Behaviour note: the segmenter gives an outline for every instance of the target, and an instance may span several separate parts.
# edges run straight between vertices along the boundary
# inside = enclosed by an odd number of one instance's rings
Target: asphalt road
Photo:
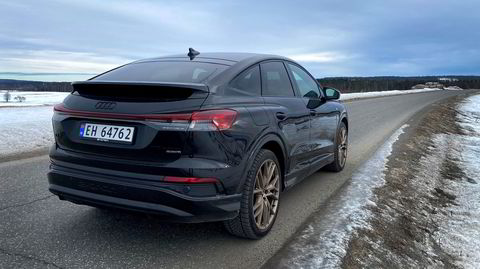
[[[46,176],[49,160],[44,156],[16,161],[0,163],[0,268],[42,268],[46,267],[77,268],[105,267],[120,268],[256,268],[261,266],[292,237],[305,220],[320,207],[350,178],[354,170],[361,164],[400,126],[431,103],[461,93],[460,91],[437,91],[424,93],[359,100],[347,103],[350,119],[350,148],[346,169],[340,173],[318,172],[282,195],[279,214],[273,230],[266,238],[256,241],[235,238],[226,233],[220,223],[192,224],[167,224],[159,222],[155,216],[126,212],[101,210],[60,201],[48,192]]]

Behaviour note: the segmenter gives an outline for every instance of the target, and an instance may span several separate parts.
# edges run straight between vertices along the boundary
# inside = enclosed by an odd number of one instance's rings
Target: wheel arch
[[[262,147],[259,149],[266,149],[272,151],[276,156],[279,162],[282,175],[282,182],[281,187],[282,185],[282,191],[285,187],[285,179],[284,181],[286,170],[286,163],[285,154],[283,149],[277,141],[273,140],[269,140],[268,142],[264,143]]]
[[[285,145],[281,138],[276,134],[272,133],[268,133],[261,137],[251,151],[249,155],[249,160],[246,167],[245,171],[242,177],[242,181],[239,185],[239,189],[237,190],[237,194],[242,189],[251,166],[256,154],[262,149],[266,149],[272,151],[276,156],[280,164],[280,168],[282,173],[282,191],[285,187],[285,180],[284,180],[287,169],[287,165],[288,159]]]
[[[339,122],[343,122],[345,125],[348,132],[349,129],[348,120],[346,115],[344,115],[341,117],[341,121]]]
[[[347,131],[347,133],[349,132],[348,119],[347,114],[345,111],[340,114],[340,119],[337,123],[335,134],[334,142],[336,143],[337,141],[337,136],[341,123],[344,123],[346,127]]]

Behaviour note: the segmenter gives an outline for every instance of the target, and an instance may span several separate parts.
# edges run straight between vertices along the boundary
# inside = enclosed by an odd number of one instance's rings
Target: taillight
[[[207,178],[187,177],[181,177],[169,176],[165,176],[164,179],[165,182],[178,183],[196,184],[207,183],[217,183],[218,181],[217,179],[213,178]]]
[[[186,124],[190,129],[199,130],[223,130],[231,128],[236,119],[237,111],[228,109],[211,110],[199,111],[191,113],[171,114],[130,114],[122,113],[100,112],[85,111],[69,109],[64,107],[62,103],[54,106],[54,112],[73,116],[91,118],[118,119],[125,119],[149,121],[160,123],[175,124]],[[166,129],[169,126],[165,126]]]
[[[203,129],[210,130],[213,126],[219,129],[219,130],[223,130],[231,128],[236,118],[237,112],[233,110],[225,109],[221,110],[210,110],[195,112],[192,114],[190,128],[193,129]]]
[[[72,116],[91,118],[119,119],[125,119],[138,120],[151,121],[174,122],[189,122],[191,117],[191,113],[175,114],[133,114],[119,113],[97,112],[85,111],[69,109],[64,107],[63,104],[58,104],[54,106],[54,113],[61,113]]]

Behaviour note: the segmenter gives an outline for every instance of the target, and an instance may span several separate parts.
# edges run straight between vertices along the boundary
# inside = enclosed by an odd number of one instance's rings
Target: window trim
[[[289,76],[293,77],[293,72],[290,67],[289,64],[291,64],[299,68],[305,72],[310,78],[314,80],[318,87],[320,94],[319,98],[325,97],[323,92],[323,88],[319,82],[304,68],[300,65],[294,62],[286,60],[285,63],[286,66],[288,70]],[[295,90],[300,98],[307,98],[302,96],[299,88],[298,87],[296,82],[294,83],[293,82],[293,79],[292,82],[294,85]]]
[[[289,70],[285,64],[285,63],[283,60],[279,59],[272,59],[268,60],[265,60],[258,63],[257,64],[259,65],[260,69],[261,90],[261,97],[266,97],[285,98],[291,98],[298,97],[295,87],[292,82],[289,72]],[[287,74],[287,77],[291,87],[293,95],[291,96],[267,96],[263,95],[264,84],[263,82],[262,69],[261,65],[265,63],[269,63],[271,62],[278,62],[282,64]]]

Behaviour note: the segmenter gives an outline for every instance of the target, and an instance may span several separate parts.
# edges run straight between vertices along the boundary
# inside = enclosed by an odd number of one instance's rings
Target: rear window
[[[129,64],[113,70],[94,78],[93,80],[100,81],[134,81],[157,82],[168,82],[191,83],[201,83],[215,73],[225,70],[228,66],[219,64],[196,62],[168,62],[163,61],[159,62],[146,62]]]

